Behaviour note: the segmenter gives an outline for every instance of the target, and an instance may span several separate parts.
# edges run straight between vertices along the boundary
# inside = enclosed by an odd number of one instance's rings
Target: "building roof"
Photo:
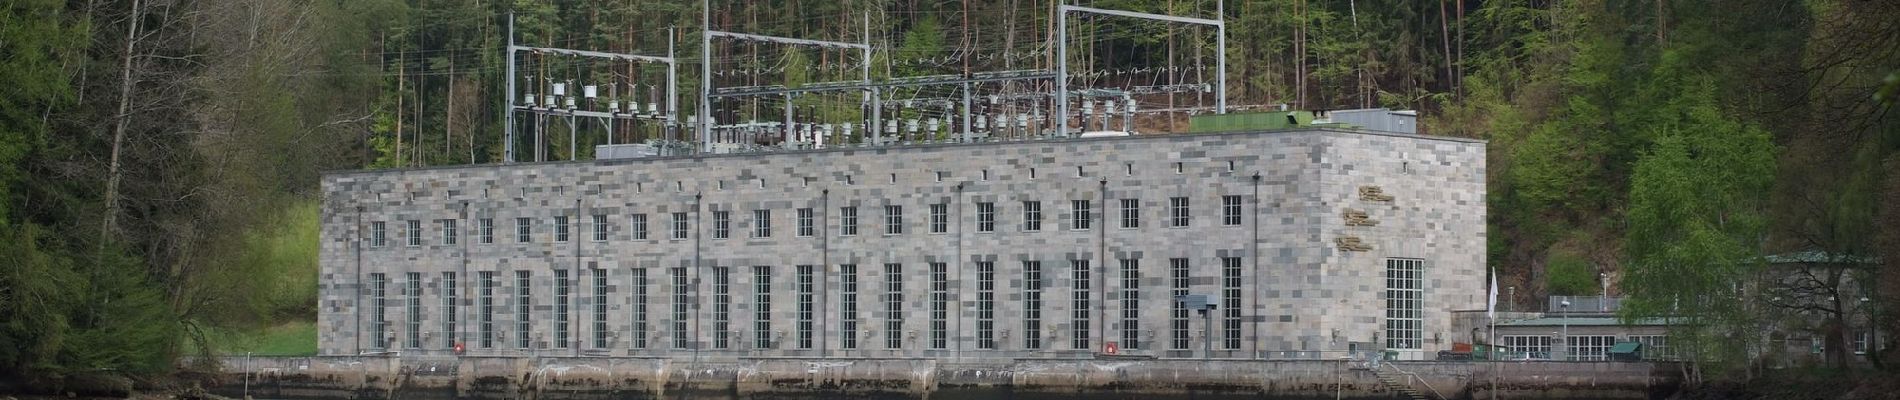
[[[1675,324],[1668,319],[1662,318],[1647,318],[1639,319],[1632,323],[1626,323],[1615,317],[1563,317],[1559,316],[1553,317],[1548,316],[1536,318],[1498,323],[1499,326],[1518,326],[1555,327],[1567,325],[1572,326],[1666,326]]]
[[[1765,256],[1763,258],[1766,263],[1771,265],[1780,264],[1861,264],[1866,265],[1877,264],[1881,261],[1876,257],[1852,255],[1838,255],[1819,250],[1809,250],[1807,251],[1790,252]]]

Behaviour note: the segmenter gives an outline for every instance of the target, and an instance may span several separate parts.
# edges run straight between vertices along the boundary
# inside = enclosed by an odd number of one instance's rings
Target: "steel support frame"
[[[577,130],[574,126],[576,116],[612,119],[644,119],[637,116],[631,117],[592,111],[570,110],[555,111],[552,106],[548,111],[518,106],[515,79],[517,52],[551,53],[551,54],[665,64],[667,68],[667,108],[665,114],[656,117],[665,121],[667,126],[662,129],[670,131],[677,120],[677,69],[678,63],[671,29],[669,28],[667,56],[653,56],[583,50],[515,45],[514,39],[513,18],[512,12],[508,18],[508,44],[506,48],[507,75],[505,103],[507,112],[505,124],[504,163],[517,163],[515,140],[516,134],[515,113],[525,111],[549,115],[564,115],[570,118],[570,146],[577,144]],[[570,148],[570,154],[577,154],[577,148]]]
[[[710,3],[702,2],[702,35],[701,83],[699,113],[697,126],[700,140],[700,152],[711,152],[713,141],[711,130],[714,122],[711,118],[711,100],[717,98],[732,97],[728,95],[718,95],[714,93],[711,70],[712,61],[711,44],[714,37],[742,40],[826,48],[858,49],[862,52],[864,85],[868,87],[871,81],[870,74],[872,48],[870,44],[868,12],[864,18],[865,24],[864,43],[854,43],[794,38],[712,30],[710,20]],[[873,87],[872,92],[868,94],[870,100],[875,101],[879,95]],[[764,94],[778,94],[788,97],[795,92],[783,91]],[[873,121],[878,120],[874,112]],[[790,121],[789,111],[786,120]]]
[[[1068,16],[1072,13],[1085,13],[1171,22],[1212,26],[1216,28],[1217,69],[1215,89],[1216,104],[1215,108],[1217,113],[1226,114],[1226,69],[1224,9],[1224,1],[1217,1],[1216,13],[1219,19],[1212,19],[1176,16],[1071,5],[1059,5],[1056,34],[1056,85],[1055,108],[1056,132],[1057,136],[1067,136],[1069,111],[1068,96],[1067,38]]]

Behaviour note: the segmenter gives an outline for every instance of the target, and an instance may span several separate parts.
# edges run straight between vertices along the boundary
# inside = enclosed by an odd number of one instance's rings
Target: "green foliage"
[[[1552,295],[1594,295],[1599,291],[1597,270],[1581,255],[1566,251],[1552,251],[1549,255],[1546,262],[1548,291]]]

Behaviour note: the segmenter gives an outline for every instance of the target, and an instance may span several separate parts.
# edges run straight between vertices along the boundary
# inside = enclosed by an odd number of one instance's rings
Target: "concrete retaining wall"
[[[754,359],[710,364],[652,358],[575,358],[469,357],[455,358],[329,357],[255,358],[223,358],[226,379],[215,386],[214,392],[235,397],[277,398],[534,399],[749,398],[833,398],[842,396],[891,398],[1112,397],[1191,398],[1392,398],[1398,394],[1371,371],[1351,362],[1310,360],[996,360],[992,363],[947,365],[928,359]],[[1674,392],[1680,379],[1675,364],[1538,362],[1404,362],[1378,368],[1379,373],[1437,399],[1489,398],[1494,384],[1499,397],[1622,399],[1661,398]]]

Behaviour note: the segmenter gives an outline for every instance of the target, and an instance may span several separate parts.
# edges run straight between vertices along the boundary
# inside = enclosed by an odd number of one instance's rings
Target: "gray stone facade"
[[[1343,350],[1393,346],[1409,357],[1451,347],[1452,310],[1483,309],[1485,250],[1485,144],[1472,140],[1359,131],[1296,130],[877,148],[330,173],[323,178],[320,351],[328,356],[388,351],[444,355],[459,340],[470,355],[610,355],[730,359],[761,356],[909,358],[956,360],[1090,356],[1115,341],[1121,354],[1221,358],[1337,358]],[[1203,319],[1172,304],[1178,293],[1211,295],[1222,307],[1213,313],[1213,354],[1202,354]],[[521,330],[518,275],[527,276],[527,330]],[[1026,230],[1026,201],[1039,204],[1041,229]],[[1393,268],[1416,268],[1414,280],[1387,279]],[[847,330],[846,300],[855,296],[855,329]],[[801,233],[801,209],[810,209],[810,236]],[[759,227],[758,210],[769,210],[769,237]],[[557,274],[567,275],[565,308],[561,304]],[[675,213],[684,216],[684,237],[675,239]],[[1040,291],[1033,291],[1028,270],[1040,271]],[[1090,203],[1084,218],[1076,219],[1076,200]],[[1039,295],[1039,321],[1025,307]],[[898,208],[901,232],[886,232]],[[525,242],[519,241],[517,220],[528,222]],[[559,217],[566,218],[566,240],[557,237]],[[843,215],[855,207],[855,235]],[[716,237],[724,213],[727,238]]]

